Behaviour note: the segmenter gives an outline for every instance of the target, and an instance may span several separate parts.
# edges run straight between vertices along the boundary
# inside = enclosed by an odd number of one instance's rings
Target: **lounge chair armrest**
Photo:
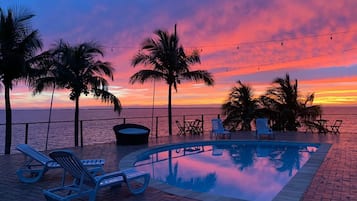
[[[124,173],[120,172],[121,171],[117,171],[115,172],[109,173],[102,175],[96,176],[95,179],[97,183],[97,185],[102,186],[109,186],[113,185],[118,184],[124,181]]]
[[[98,182],[99,181],[110,178],[114,177],[118,177],[120,176],[124,177],[124,173],[120,171],[116,171],[116,172],[107,173],[103,175],[96,176],[95,178]]]

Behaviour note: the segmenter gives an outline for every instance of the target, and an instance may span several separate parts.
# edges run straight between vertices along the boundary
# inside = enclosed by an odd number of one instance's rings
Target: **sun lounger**
[[[256,136],[259,140],[260,139],[262,135],[266,135],[266,136],[274,138],[274,134],[272,130],[269,126],[268,123],[268,119],[266,118],[257,118],[256,121]]]
[[[213,119],[211,120],[212,124],[212,136],[213,134],[216,138],[219,137],[223,137],[228,136],[230,139],[231,135],[230,131],[229,131],[225,129],[221,120],[222,119]]]
[[[70,201],[68,200],[84,197],[89,197],[89,201],[95,201],[97,192],[100,188],[119,185],[122,183],[126,183],[130,192],[136,195],[144,192],[149,184],[150,178],[150,174],[138,171],[133,168],[114,172],[105,174],[98,176],[93,176],[88,170],[72,152],[67,150],[63,150],[61,151],[54,151],[49,154],[51,158],[52,158],[63,167],[65,171],[63,177],[61,186],[43,191],[44,195],[48,201],[54,201]],[[66,173],[70,174],[74,178],[74,182],[70,184],[65,184]]]
[[[60,164],[59,164],[46,155],[36,150],[30,146],[26,144],[20,144],[15,147],[27,157],[24,163],[16,172],[17,175],[20,181],[26,183],[33,183],[39,181],[48,170],[57,168],[61,168]],[[105,160],[103,159],[87,159],[81,161],[83,165],[90,167],[92,173],[96,173],[103,172],[103,167]]]

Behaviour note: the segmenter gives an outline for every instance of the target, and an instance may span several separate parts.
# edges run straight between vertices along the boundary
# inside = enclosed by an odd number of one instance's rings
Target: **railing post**
[[[220,114],[219,115],[218,113],[217,118],[220,119]]]
[[[28,131],[29,125],[27,122],[25,125],[25,144],[28,144]]]
[[[81,143],[81,147],[83,147],[83,120],[81,120],[80,123],[80,131]]]
[[[184,114],[183,117],[183,128],[185,132],[186,130],[185,126],[186,126],[185,120],[186,118]]]
[[[123,118],[123,124],[127,123],[126,122],[126,118]]]
[[[202,113],[201,118],[202,125],[201,123],[202,136],[204,133],[204,116]]]
[[[156,116],[156,138],[158,138],[158,116]]]

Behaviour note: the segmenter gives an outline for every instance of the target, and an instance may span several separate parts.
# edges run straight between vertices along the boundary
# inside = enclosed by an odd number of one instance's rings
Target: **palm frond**
[[[109,92],[105,89],[100,89],[96,88],[98,89],[93,89],[94,98],[95,97],[99,98],[103,101],[101,102],[110,103],[114,105],[114,111],[117,111],[120,115],[122,108],[122,106],[120,100],[114,95]]]
[[[165,74],[164,76],[163,73],[153,70],[141,70],[139,71],[130,77],[130,83],[133,84],[136,82],[143,83],[149,79],[160,80],[165,78]]]

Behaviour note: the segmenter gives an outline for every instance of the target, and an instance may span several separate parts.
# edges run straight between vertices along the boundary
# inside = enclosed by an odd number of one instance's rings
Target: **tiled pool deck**
[[[318,170],[314,176],[310,185],[300,199],[292,192],[285,195],[286,199],[293,200],[313,201],[344,200],[357,200],[357,133],[343,133],[339,135],[325,135],[298,133],[277,133],[275,141],[315,142],[332,144],[332,145]],[[46,174],[44,178],[39,182],[34,184],[25,184],[18,181],[15,171],[22,163],[25,157],[21,154],[13,154],[11,155],[0,155],[0,162],[1,173],[0,184],[0,201],[25,201],[29,200],[44,201],[45,199],[42,194],[42,189],[58,186],[61,178],[61,170],[52,170]],[[140,149],[164,144],[200,140],[210,140],[209,134],[202,136],[180,136],[164,137],[150,139],[149,145],[141,146],[116,146],[114,142],[109,144],[102,144],[87,146],[83,148],[71,148],[80,158],[104,158],[106,161],[104,168],[107,172],[118,170],[120,160],[129,154]],[[127,201],[152,201],[156,200],[165,201],[187,201],[196,199],[178,196],[159,190],[150,186],[145,193],[137,196],[131,195],[124,184],[122,188],[107,188],[101,189],[97,195],[97,201],[114,201],[118,200]],[[255,140],[253,133],[238,133],[233,135],[232,139]]]

